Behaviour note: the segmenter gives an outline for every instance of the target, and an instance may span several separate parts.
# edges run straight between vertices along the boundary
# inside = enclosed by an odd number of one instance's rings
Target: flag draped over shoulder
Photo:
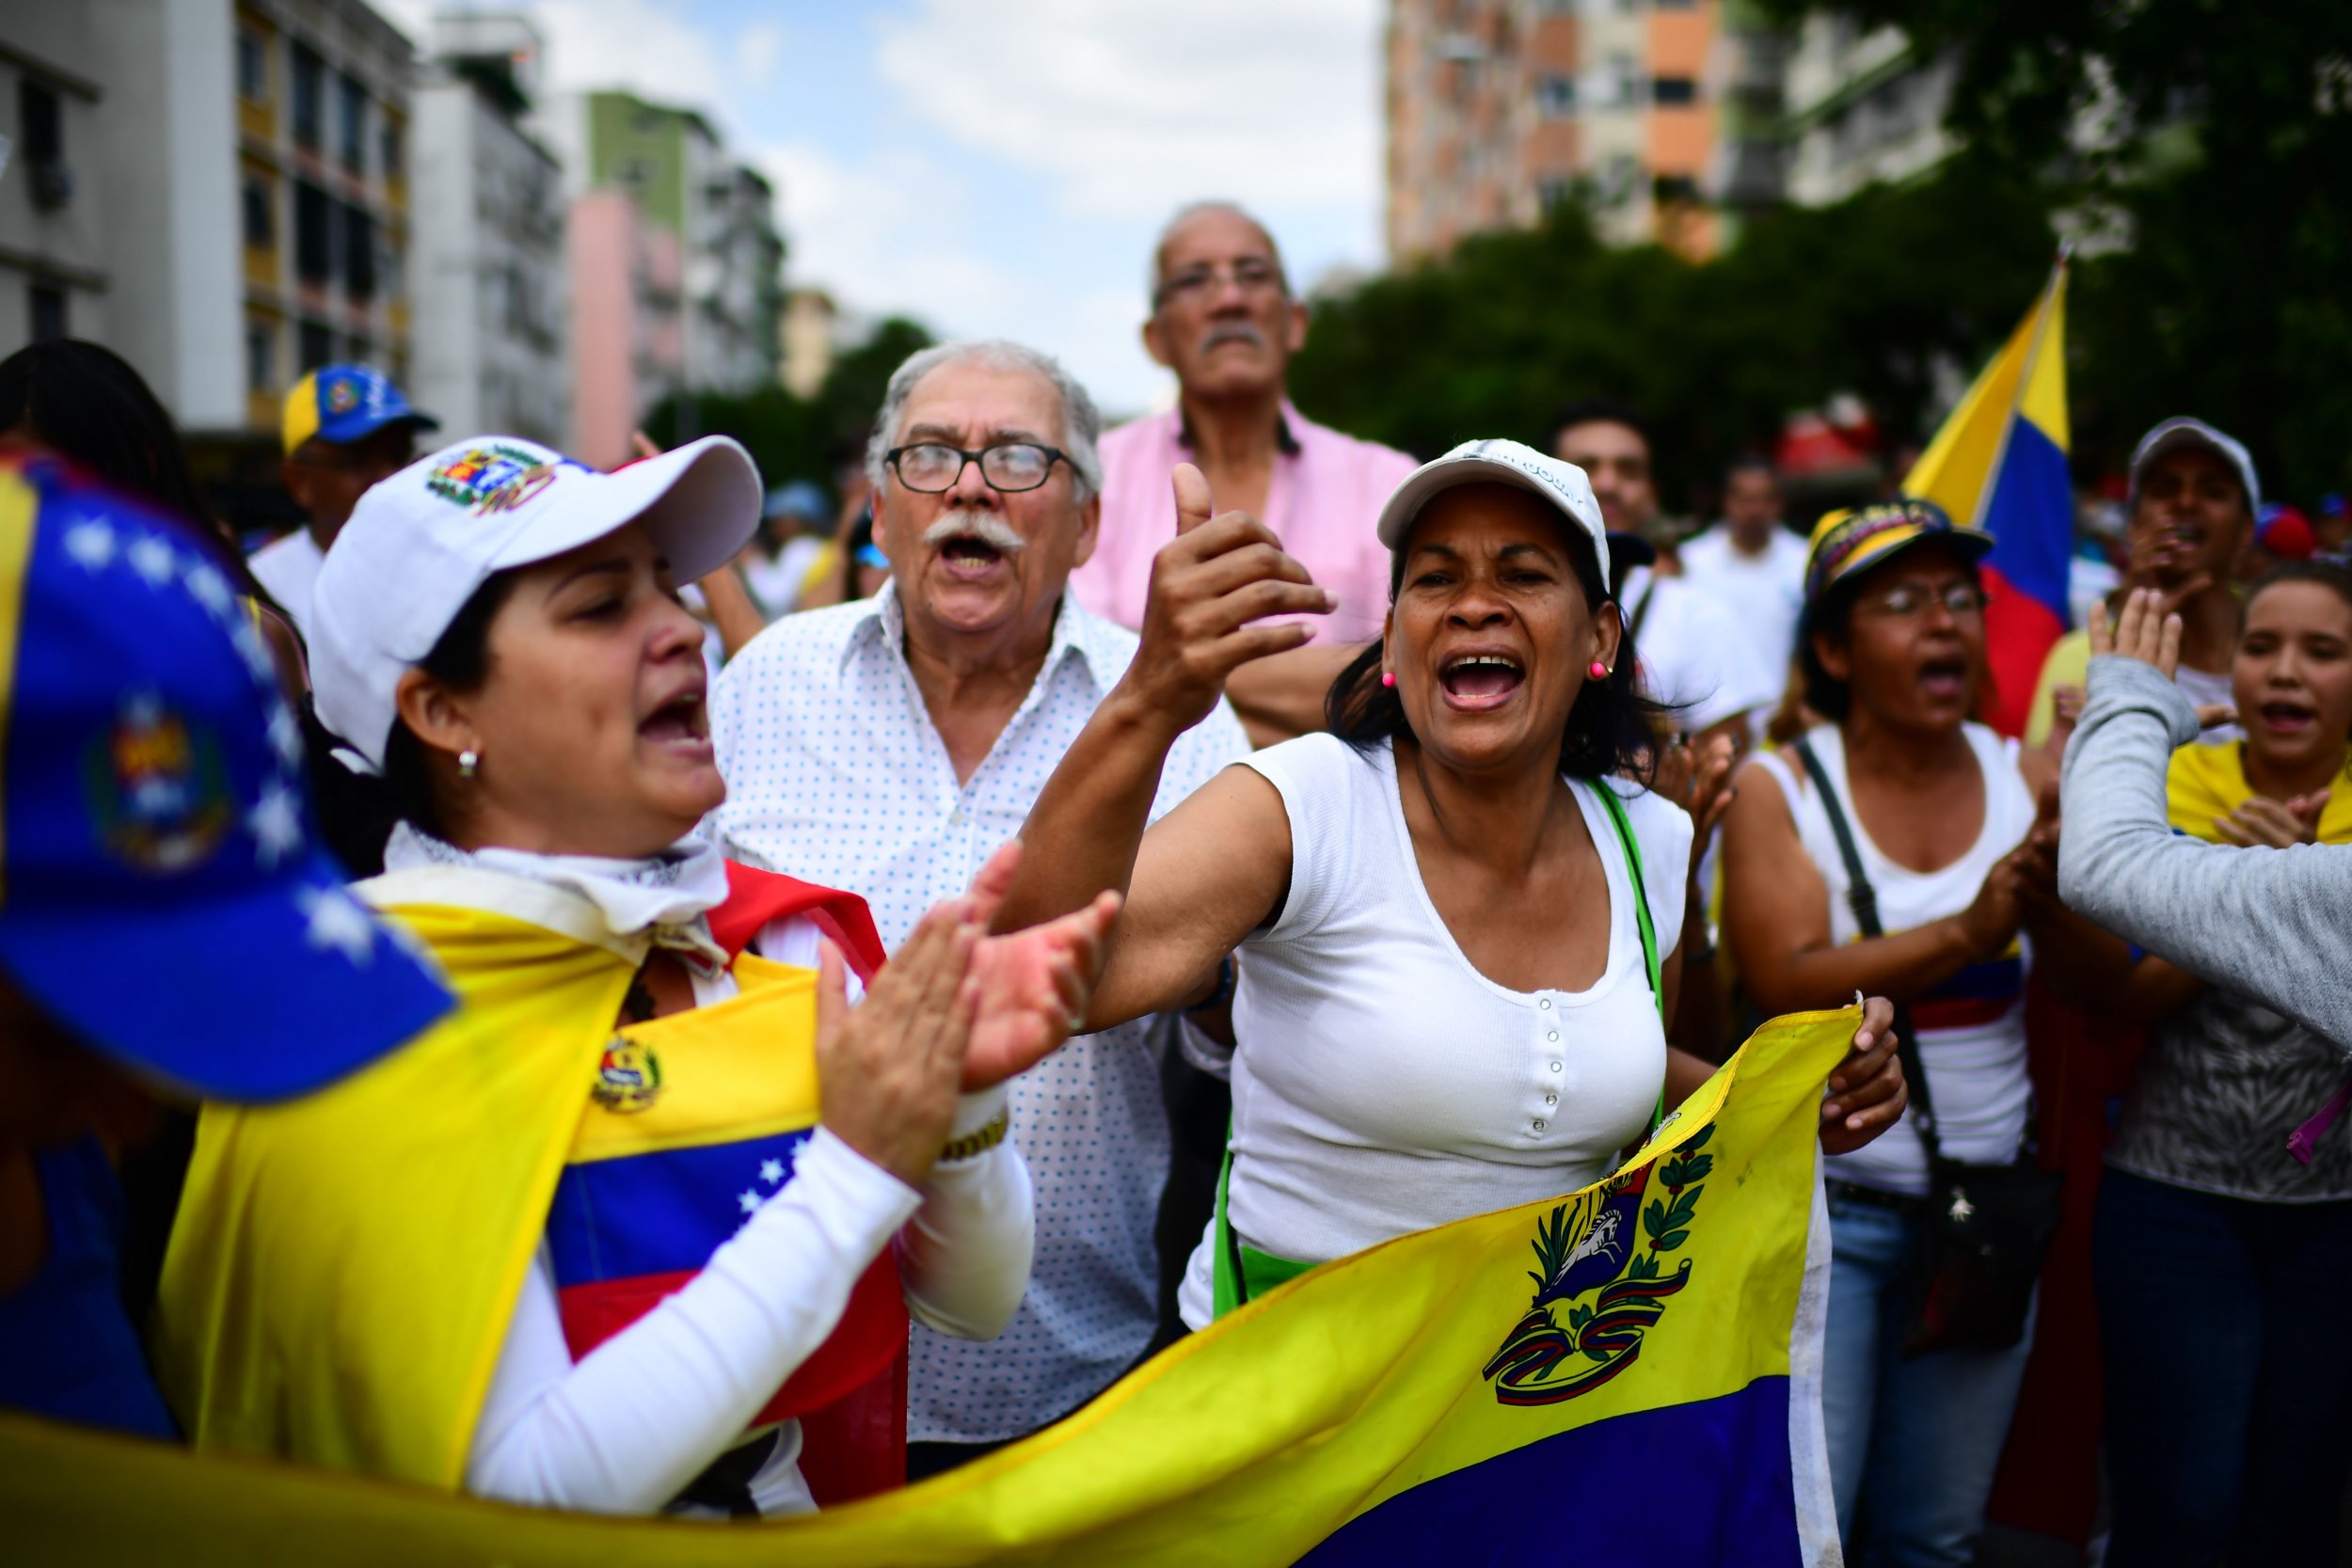
[[[1993,535],[1996,543],[1983,568],[1992,596],[1986,614],[1987,657],[1994,681],[1993,727],[2010,736],[2022,735],[2043,662],[2052,644],[2069,628],[2068,586],[2074,538],[2073,492],[2067,465],[2070,438],[2064,360],[2065,261],[2062,257],[2044,291],[1996,357],[1983,370],[1904,481],[1904,493],[1936,501],[1957,523],[1971,523]]]
[[[884,1564],[1619,1563],[1812,1564],[1838,1560],[1819,1405],[1829,1241],[1816,1171],[1820,1084],[1849,1045],[1859,1014],[1850,1009],[1779,1019],[1757,1034],[1616,1177],[1579,1193],[1405,1237],[1306,1274],[1166,1352],[1073,1417],[1016,1446],[912,1489],[805,1518],[739,1527],[543,1514],[327,1473],[210,1457],[19,1419],[0,1420],[0,1505],[32,1560],[383,1563]]]

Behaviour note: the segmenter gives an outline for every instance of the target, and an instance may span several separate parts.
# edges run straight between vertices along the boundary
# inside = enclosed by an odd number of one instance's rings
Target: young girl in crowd
[[[1745,988],[1768,1014],[1834,1006],[1861,988],[1906,1006],[1927,1078],[1912,1094],[1931,1109],[1942,1155],[1994,1166],[2016,1161],[2026,1135],[2029,1103],[2022,991],[2039,945],[2092,939],[2056,905],[2050,835],[2036,832],[2037,795],[2051,783],[2048,762],[1969,721],[1983,663],[1983,595],[1977,566],[1992,541],[1926,503],[1907,500],[1824,516],[1812,540],[1799,652],[1808,709],[1827,718],[1783,752],[1751,759],[1726,822],[1724,926]],[[1902,1354],[1915,1268],[1928,1239],[1931,1151],[1914,1117],[1882,1140],[1825,1162],[1834,1252],[1823,1398],[1840,1531],[1857,1561],[1905,1564],[1969,1562],[2027,1357],[2028,1340]],[[1842,830],[1869,891],[1857,910]],[[1867,1530],[1856,1536],[1857,1505],[1867,1498]]]
[[[1623,775],[1647,774],[1654,740],[1610,582],[1602,519],[1581,471],[1513,442],[1475,441],[1418,470],[1390,498],[1376,527],[1393,557],[1387,635],[1343,673],[1328,699],[1332,730],[1274,746],[1230,768],[1145,832],[1145,817],[1169,742],[1209,710],[1232,667],[1302,641],[1304,628],[1258,617],[1328,609],[1328,597],[1251,517],[1208,517],[1206,485],[1188,466],[1176,470],[1182,536],[1159,552],[1138,657],[1041,793],[1025,835],[1056,851],[1025,861],[1007,918],[1076,907],[1107,884],[1130,893],[1089,1025],[1232,998],[1233,1122],[1222,1198],[1181,1291],[1182,1316],[1194,1328],[1304,1269],[1406,1232],[1576,1188],[1602,1177],[1663,1104],[1678,1104],[1712,1069],[1666,1044],[1693,842],[1692,818]],[[1851,1151],[1891,1126],[1903,1103],[1884,1004],[1874,1001],[1822,1107],[1823,1146]]]
[[[887,969],[861,899],[727,864],[690,832],[724,796],[705,726],[701,636],[675,587],[732,559],[756,524],[760,489],[742,449],[718,436],[607,476],[520,440],[485,436],[442,450],[367,492],[316,584],[319,718],[381,782],[398,821],[366,896],[436,956],[462,1002],[453,1019],[344,1085],[283,1110],[207,1109],[166,1273],[163,1332],[167,1378],[198,1445],[303,1459],[510,1499],[601,1512],[780,1513],[810,1508],[800,1419],[898,1381],[909,1310],[947,1333],[986,1338],[1014,1311],[1026,1282],[1032,1222],[1026,1170],[1007,1142],[1002,1082],[1054,1048],[1084,1004],[1112,900],[1012,939],[979,940],[1013,856],[925,920]],[[870,1427],[895,1457],[904,1417],[895,1402]],[[809,1459],[863,1484],[889,1478],[816,1450]],[[320,923],[314,942],[346,944],[350,929]],[[848,1006],[843,958],[869,987]]]
[[[2332,1561],[2343,1476],[2352,1459],[2352,1345],[2342,1332],[2343,1304],[2352,1293],[2352,1128],[2340,1114],[2352,1070],[2343,1048],[2261,1003],[2152,955],[2136,958],[2116,941],[2110,1015],[2153,1028],[2122,1110],[2099,1195],[2094,1256],[2106,1382],[2106,1450],[2115,1513],[2108,1562]],[[2170,761],[2168,794],[2174,832],[2209,843],[2271,847],[2352,843],[2352,570],[2312,562],[2273,570],[2249,594],[2231,676],[2243,741],[2181,747]],[[2302,955],[2312,964],[2334,964],[2341,953]]]

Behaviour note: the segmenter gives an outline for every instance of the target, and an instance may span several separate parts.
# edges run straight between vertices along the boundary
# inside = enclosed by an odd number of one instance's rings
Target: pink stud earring
[[[1611,673],[1608,667],[1598,659],[1595,659],[1588,668],[1588,674],[1591,679],[1597,681],[1607,680]]]
[[[1383,688],[1392,689],[1395,685],[1395,677],[1393,673],[1383,671],[1380,679],[1380,683]]]

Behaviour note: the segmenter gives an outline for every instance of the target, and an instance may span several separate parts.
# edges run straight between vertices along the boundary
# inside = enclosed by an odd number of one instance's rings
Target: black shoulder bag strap
[[[1836,790],[1808,739],[1799,738],[1792,746],[1820,800],[1849,880],[1848,902],[1860,934],[1867,940],[1885,934],[1878,911],[1876,893],[1864,869],[1853,835]],[[1898,1007],[1894,1026],[1898,1034],[1897,1047],[1910,1093],[1910,1114],[1931,1164],[1940,1155],[1926,1073],[1916,1049],[1915,1035],[1905,1009]]]

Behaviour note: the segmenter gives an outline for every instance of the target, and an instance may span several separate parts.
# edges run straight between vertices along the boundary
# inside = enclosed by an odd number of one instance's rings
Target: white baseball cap
[[[310,666],[317,714],[324,726],[379,769],[396,718],[396,690],[403,674],[424,659],[475,592],[497,573],[551,559],[636,522],[644,523],[678,582],[696,580],[726,563],[750,541],[760,520],[763,493],[757,468],[742,447],[726,436],[709,436],[608,474],[520,437],[484,435],[443,447],[367,490],[328,551],[312,593]]]
[[[1557,508],[1587,541],[1594,555],[1604,593],[1613,590],[1608,537],[1602,515],[1583,469],[1514,440],[1492,438],[1468,441],[1417,469],[1402,483],[1384,504],[1376,527],[1378,539],[1392,551],[1400,548],[1412,523],[1432,497],[1448,488],[1472,483],[1503,483],[1529,490]]]
[[[2241,482],[2249,515],[2260,516],[2262,502],[2256,472],[2247,447],[2203,421],[2186,416],[2166,420],[2146,433],[2133,454],[2129,469],[2131,502],[2136,505],[2147,468],[2161,455],[2185,448],[2200,448],[2213,451],[2233,468]]]

